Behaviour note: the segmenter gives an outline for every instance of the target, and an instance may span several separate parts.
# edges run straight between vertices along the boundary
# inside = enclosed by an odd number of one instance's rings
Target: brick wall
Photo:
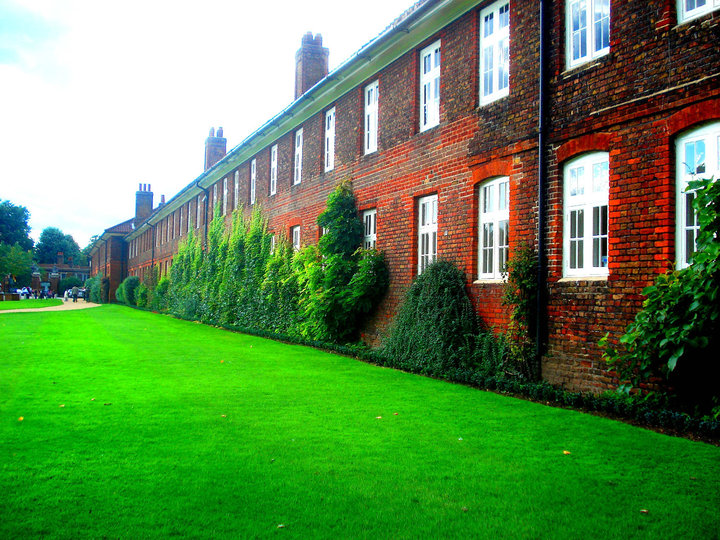
[[[573,389],[601,390],[614,383],[606,371],[596,342],[608,332],[616,339],[641,307],[641,290],[674,259],[674,137],[685,129],[720,116],[720,11],[676,27],[675,1],[612,1],[610,54],[571,69],[565,67],[565,2],[552,2],[550,26],[548,144],[544,149],[547,207],[543,228],[548,266],[546,323],[547,342],[542,364],[543,378]],[[468,275],[468,291],[486,326],[502,329],[507,322],[507,310],[500,304],[501,282],[478,280],[478,190],[483,181],[503,175],[510,178],[510,248],[538,245],[538,92],[539,30],[537,2],[511,2],[510,96],[479,106],[478,13],[488,1],[451,23],[303,122],[303,182],[293,186],[294,128],[257,151],[257,202],[268,216],[272,231],[288,236],[290,227],[300,225],[303,245],[318,241],[317,217],[338,180],[351,178],[360,210],[377,208],[377,247],[385,252],[391,274],[390,291],[364,332],[366,341],[377,344],[417,270],[417,199],[423,195],[438,194],[438,254],[457,263]],[[608,151],[610,174],[609,207],[609,270],[607,279],[573,279],[563,278],[563,166],[568,160],[591,151]],[[438,39],[442,39],[440,125],[425,132],[419,130],[419,50]],[[366,156],[363,151],[363,87],[377,79],[380,85],[378,151]],[[155,232],[144,233],[143,249],[130,262],[131,272],[171,260],[185,231],[152,249]],[[323,115],[331,106],[336,108],[335,170],[323,172]],[[249,213],[250,158],[238,166],[240,204]],[[269,196],[270,146],[278,144],[277,195]],[[228,174],[230,210],[233,202],[234,171]],[[218,202],[222,200],[222,178],[217,178]],[[196,200],[193,196],[190,216],[194,225]],[[168,227],[166,217],[156,227]]]

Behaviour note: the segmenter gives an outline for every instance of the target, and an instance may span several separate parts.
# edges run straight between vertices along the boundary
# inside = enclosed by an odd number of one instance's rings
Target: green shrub
[[[125,282],[123,281],[117,288],[115,292],[115,297],[116,301],[125,304],[129,303],[127,301],[127,300],[125,288]]]
[[[89,292],[89,297],[91,302],[100,304],[99,303],[103,303],[101,282],[103,278],[102,274],[97,274],[97,275],[88,279],[85,283],[85,287]]]
[[[143,308],[147,307],[148,303],[148,299],[149,289],[144,283],[140,283],[137,287],[135,291],[135,300],[137,306]]]
[[[414,281],[407,292],[386,340],[383,353],[390,365],[410,371],[443,377],[450,369],[471,367],[477,332],[476,316],[465,289],[465,274],[449,261],[437,260],[430,265]]]
[[[662,377],[672,389],[670,397],[687,406],[698,406],[704,411],[715,405],[717,414],[720,394],[717,377],[719,359],[717,355],[720,315],[720,224],[720,183],[709,179],[690,182],[688,189],[697,191],[693,202],[700,230],[690,266],[658,276],[654,284],[642,290],[646,297],[642,308],[619,341],[620,347],[612,347],[607,336],[601,341],[609,367],[621,380],[620,390],[626,392],[633,388],[640,388],[655,377]]]
[[[116,299],[121,302],[131,306],[136,305],[135,292],[140,283],[139,277],[135,276],[128,276],[119,286],[116,292]]]

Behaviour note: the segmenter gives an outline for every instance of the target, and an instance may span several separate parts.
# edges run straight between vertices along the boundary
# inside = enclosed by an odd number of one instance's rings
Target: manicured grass
[[[26,300],[12,301],[4,301],[0,302],[0,311],[7,310],[41,308],[56,306],[62,304],[62,299],[24,299]]]
[[[114,305],[90,310],[18,314],[0,317],[0,538],[51,536],[64,538],[184,536],[242,538],[279,534],[297,538],[497,538],[711,538],[720,535],[720,448],[652,432],[607,419],[546,406],[382,368],[300,346],[291,346]]]

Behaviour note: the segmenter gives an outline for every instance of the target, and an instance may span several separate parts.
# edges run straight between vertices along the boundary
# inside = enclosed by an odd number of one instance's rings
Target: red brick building
[[[303,245],[317,242],[319,235],[316,219],[337,181],[351,178],[362,216],[369,226],[366,240],[385,252],[391,273],[391,289],[365,334],[376,340],[381,335],[411,280],[436,256],[452,260],[466,272],[471,296],[484,323],[501,327],[508,321],[500,302],[503,263],[516,247],[527,244],[540,252],[543,378],[573,389],[603,389],[609,384],[596,342],[607,332],[619,335],[641,307],[641,290],[672,265],[685,265],[698,230],[683,187],[692,175],[717,175],[720,168],[720,4],[718,0],[427,0],[416,3],[378,36],[330,74],[320,36],[305,35],[296,58],[296,100],[226,155],[222,131],[210,133],[206,143],[206,170],[164,205],[152,209],[152,193],[141,188],[131,232],[109,229],[93,250],[93,270],[118,276],[143,275],[154,265],[166,273],[179,244],[191,227],[202,234],[216,204],[229,224],[231,212],[241,204],[246,212],[261,204],[273,231]]]

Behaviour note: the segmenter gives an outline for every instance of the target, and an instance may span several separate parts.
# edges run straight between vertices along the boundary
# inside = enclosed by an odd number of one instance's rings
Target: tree
[[[0,281],[4,280],[5,276],[12,275],[17,284],[24,285],[30,285],[32,254],[30,250],[23,250],[18,242],[13,245],[9,245],[5,243],[0,243],[0,277]]]
[[[30,227],[28,223],[30,216],[29,211],[25,207],[15,205],[9,201],[0,201],[0,242],[9,245],[18,244],[22,251],[27,251],[33,249],[33,240],[29,237]]]
[[[82,264],[80,248],[71,235],[65,235],[60,229],[53,227],[48,227],[42,231],[38,242],[35,248],[35,257],[38,263],[43,264],[51,264],[56,262],[58,252],[63,252],[66,261],[72,258],[75,263]]]

